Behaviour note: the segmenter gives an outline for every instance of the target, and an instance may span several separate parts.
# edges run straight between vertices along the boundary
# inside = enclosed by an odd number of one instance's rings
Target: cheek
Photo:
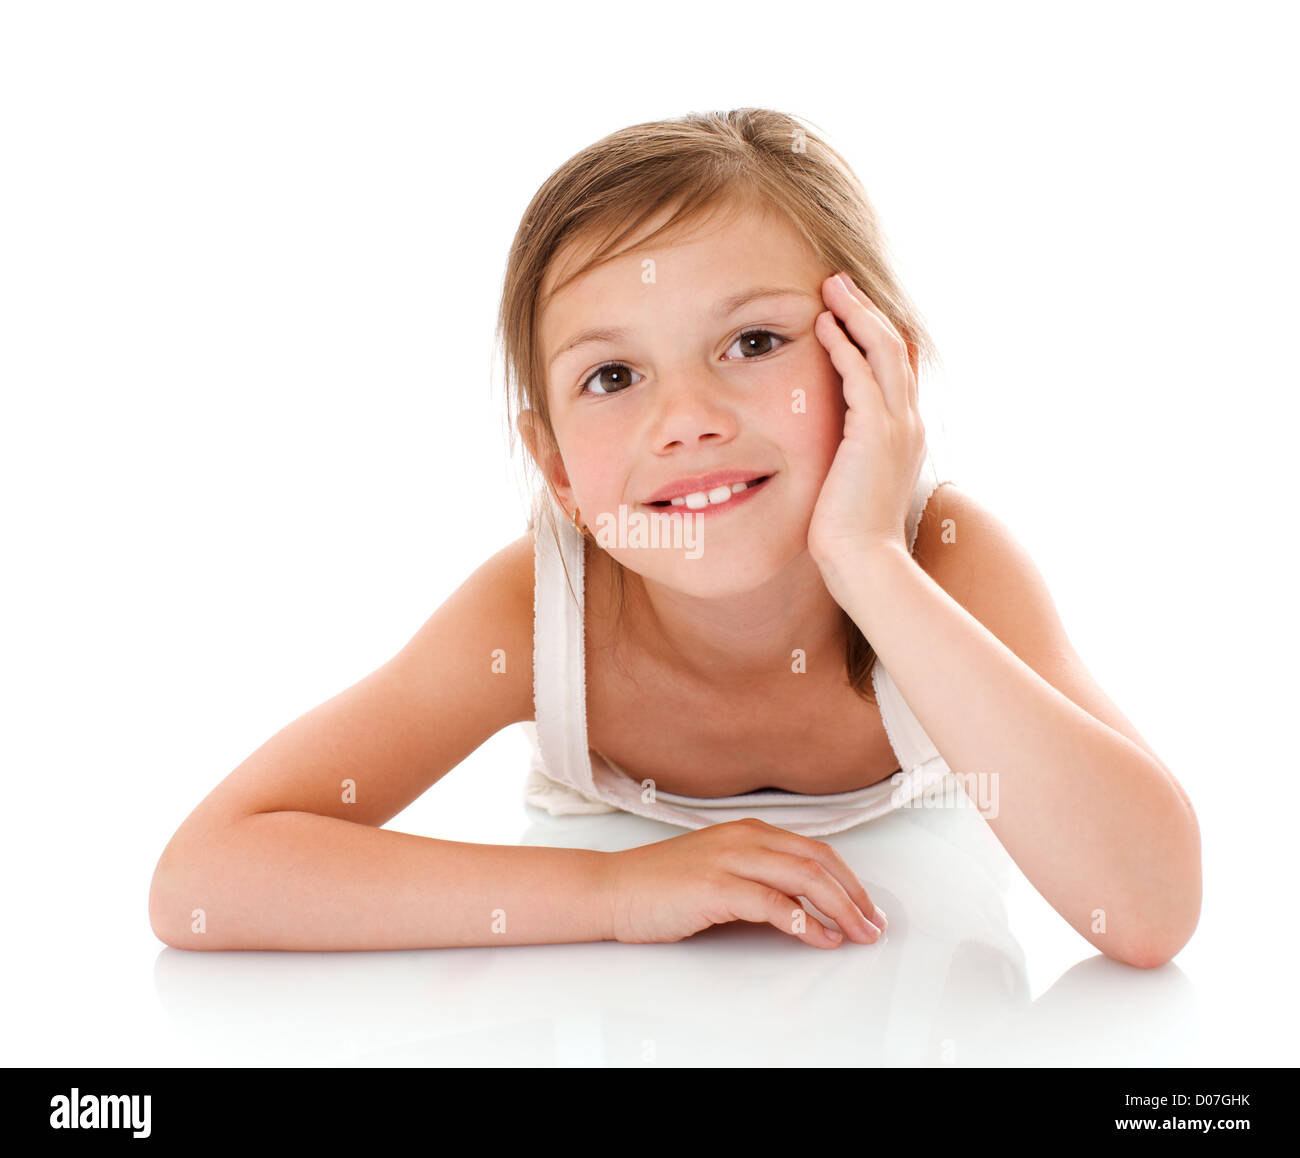
[[[608,493],[618,489],[615,478],[618,459],[611,456],[598,444],[588,443],[582,451],[576,452],[570,474],[576,487],[590,496],[590,501],[604,501]]]
[[[841,381],[827,355],[800,366],[783,395],[780,425],[786,433],[785,443],[793,461],[820,479],[825,477],[842,437],[846,410]],[[795,389],[803,391],[801,397],[794,394]]]
[[[611,440],[583,436],[576,441],[566,461],[571,482],[585,511],[589,507],[594,511],[615,510],[625,490],[628,456],[622,445]]]

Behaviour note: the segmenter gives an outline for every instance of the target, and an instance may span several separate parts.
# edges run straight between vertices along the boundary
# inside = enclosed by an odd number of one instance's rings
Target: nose
[[[678,444],[690,447],[700,443],[728,441],[737,431],[737,418],[734,409],[723,396],[724,386],[706,373],[665,374],[656,385],[656,406],[651,434],[657,450],[666,450]]]

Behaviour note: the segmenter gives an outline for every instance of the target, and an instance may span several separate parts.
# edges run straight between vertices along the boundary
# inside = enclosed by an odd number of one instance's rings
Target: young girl
[[[386,665],[277,733],[201,802],[163,851],[150,892],[151,924],[162,941],[181,948],[359,949],[581,941],[676,941],[722,921],[764,922],[819,949],[839,946],[843,937],[802,909],[804,896],[855,942],[875,943],[888,920],[824,836],[873,819],[956,782],[1022,870],[1064,919],[1106,955],[1145,968],[1170,960],[1196,928],[1201,897],[1199,827],[1183,788],[1079,662],[1033,562],[997,519],[950,483],[938,484],[918,410],[918,379],[935,352],[915,309],[894,277],[870,201],[844,160],[798,120],[767,109],[746,109],[633,126],[592,145],[554,172],[528,206],[510,253],[500,313],[512,412],[538,474],[528,533],[486,561]],[[625,809],[690,831],[624,851],[482,845],[419,837],[380,828],[499,729],[520,721],[535,744],[526,800],[555,813]]]

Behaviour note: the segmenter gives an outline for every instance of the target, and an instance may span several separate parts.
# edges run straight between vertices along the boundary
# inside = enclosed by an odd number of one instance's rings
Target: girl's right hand
[[[862,943],[874,943],[882,933],[872,918],[883,918],[848,865],[828,843],[790,832],[753,817],[719,823],[661,841],[610,854],[609,897],[613,938],[624,943],[675,942],[713,925],[739,920],[769,924],[817,948],[833,948],[843,943],[793,898],[805,895],[821,912],[833,918],[849,937]]]

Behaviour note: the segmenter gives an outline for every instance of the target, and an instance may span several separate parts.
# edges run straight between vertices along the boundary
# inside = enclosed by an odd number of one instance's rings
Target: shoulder
[[[514,625],[526,625],[531,638],[534,591],[534,533],[529,530],[488,557],[466,580],[463,588],[476,602]]]
[[[490,559],[489,563],[494,564],[503,593],[519,605],[526,604],[531,614],[535,573],[535,532],[531,529],[505,546]]]
[[[501,609],[501,613],[509,622],[511,636],[518,647],[526,644],[527,665],[531,681],[534,621],[535,581],[535,533],[530,529],[518,538],[509,543],[487,561],[485,579],[491,593],[492,602]]]
[[[913,550],[913,558],[932,579],[996,634],[1011,631],[1017,613],[1037,612],[1048,619],[1055,615],[1044,581],[1030,555],[1009,527],[986,506],[951,482],[943,482],[932,493],[924,509]]]
[[[458,585],[402,651],[401,665],[410,677],[428,681],[436,672],[442,687],[457,681],[463,693],[489,695],[494,702],[496,726],[533,718],[533,535],[529,531],[489,556]]]
[[[933,492],[923,512],[913,551],[913,558],[932,580],[1019,657],[1035,667],[1042,658],[1068,646],[1057,610],[1037,565],[1006,523],[973,496],[951,483],[941,483]]]
[[[988,513],[976,500],[951,482],[941,482],[931,494],[923,510],[912,550],[913,557],[926,573],[955,598],[960,598],[954,586],[960,587],[962,595],[967,592],[972,562],[979,549],[988,549],[987,530],[981,531],[978,525],[986,521]]]

